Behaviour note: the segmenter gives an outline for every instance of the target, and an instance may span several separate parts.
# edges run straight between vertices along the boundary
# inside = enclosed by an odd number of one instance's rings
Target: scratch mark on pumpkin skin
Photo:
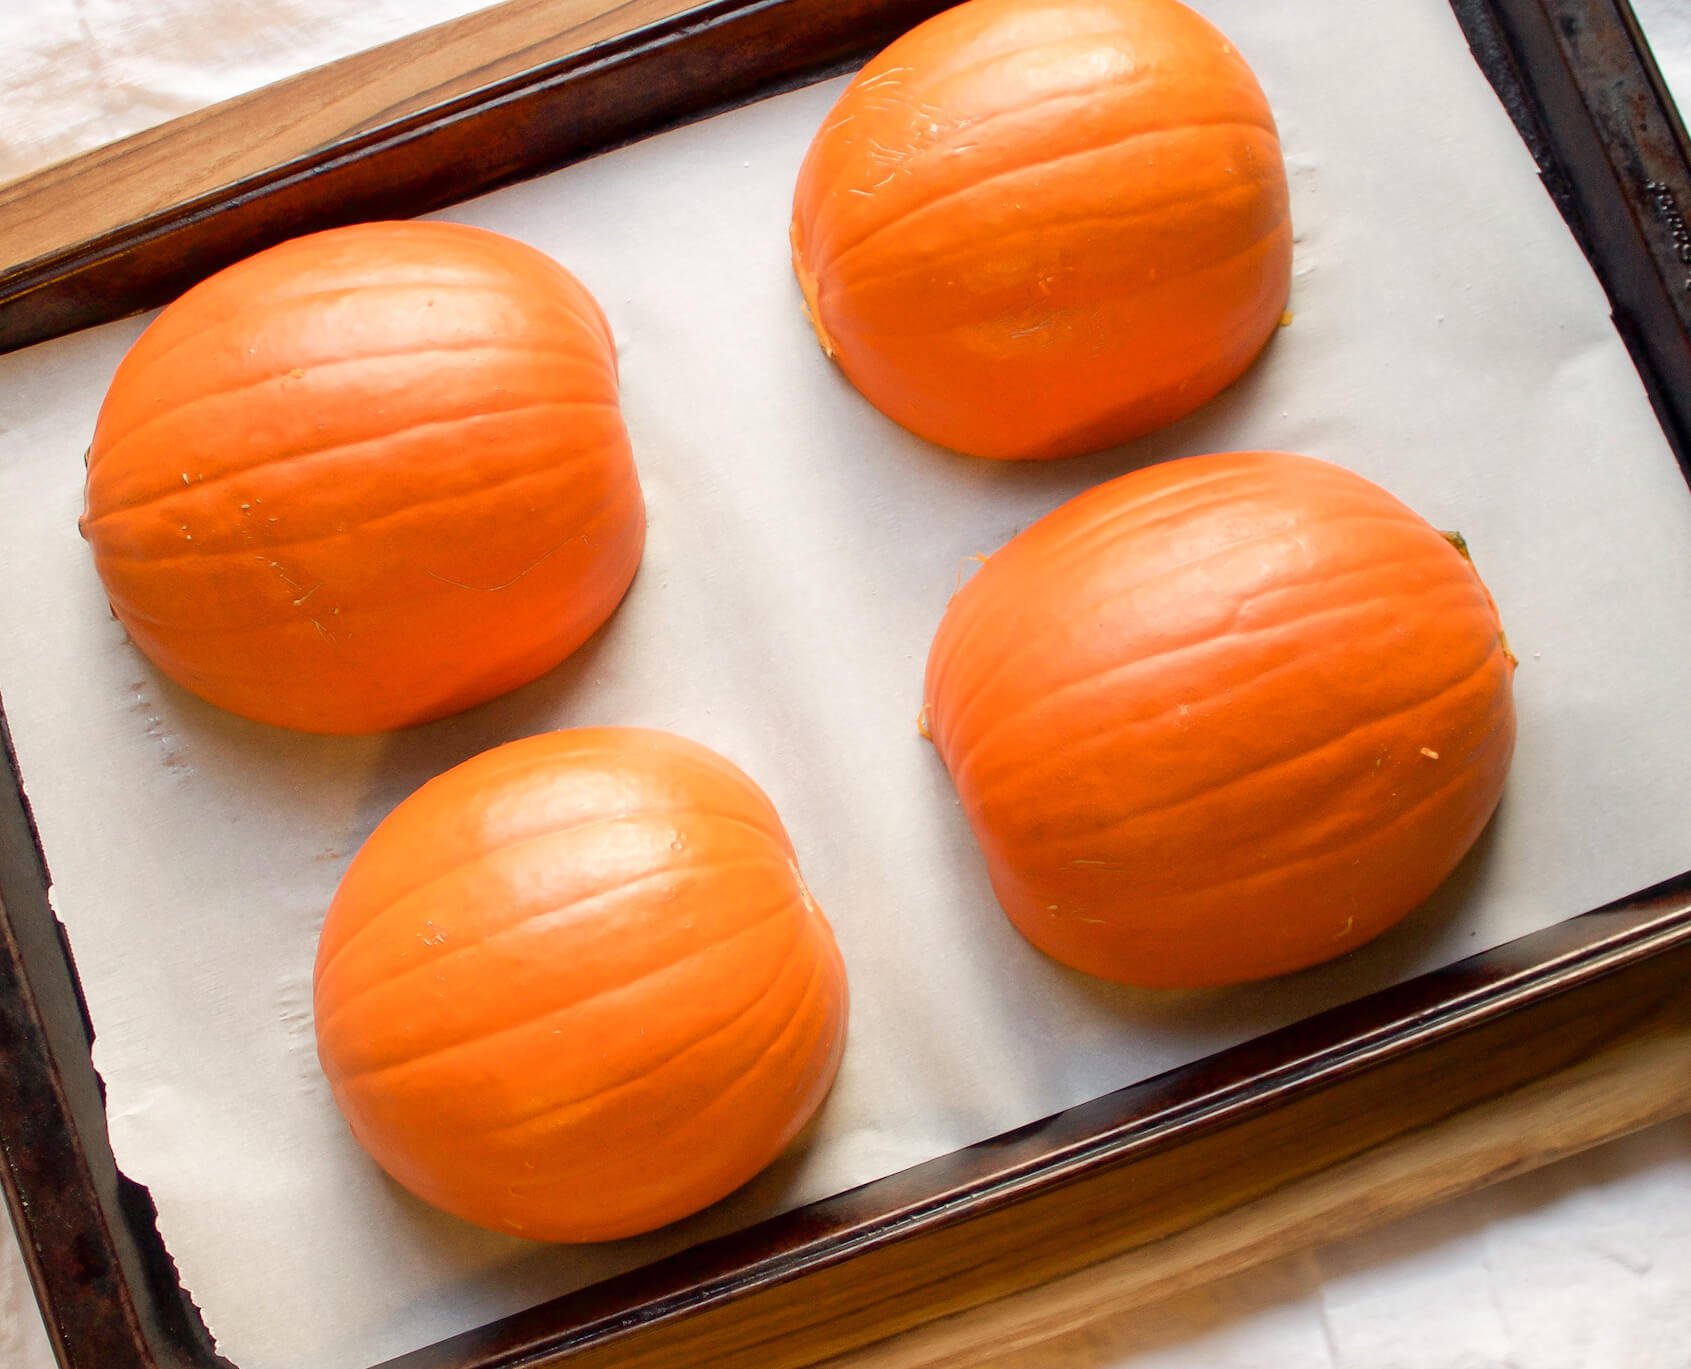
[[[880,85],[894,80],[898,77],[913,70],[907,65],[901,65],[888,68],[858,83],[857,88],[859,93],[869,91]],[[852,117],[848,114],[846,118]]]
[[[972,553],[961,558],[957,567],[954,594],[960,591],[964,583],[965,568],[971,562],[983,567],[988,563],[989,555],[981,553]]]
[[[301,605],[313,595],[315,594],[320,587],[320,582],[303,593],[300,597],[293,600],[295,606]]]
[[[425,571],[430,577],[456,587],[475,592],[494,593],[509,587],[525,577],[558,552],[574,538],[570,538],[561,542],[545,553],[519,573],[503,583],[489,587],[479,587],[460,582],[432,571]]]

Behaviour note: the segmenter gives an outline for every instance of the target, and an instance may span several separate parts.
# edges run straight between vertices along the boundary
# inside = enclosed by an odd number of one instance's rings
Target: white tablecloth
[[[1000,1369],[1461,1369],[1685,1369],[1691,1366],[1691,1118],[1639,1134],[1353,1239],[1304,1252],[996,1361]],[[370,0],[352,6],[321,0],[13,0],[0,19],[0,182],[218,100],[479,7],[474,0]],[[15,1245],[0,1223],[0,1367],[46,1369],[53,1363]],[[1691,7],[1682,0],[1634,0],[1670,83],[1691,105]]]

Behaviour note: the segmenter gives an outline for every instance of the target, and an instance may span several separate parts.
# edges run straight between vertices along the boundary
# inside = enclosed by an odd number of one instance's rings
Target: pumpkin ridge
[[[1126,673],[1141,662],[1148,664],[1162,660],[1164,656],[1174,653],[1164,653],[1157,658],[1142,658],[1105,672],[1074,682],[1064,690],[1055,690],[1044,698],[1030,704],[1010,715],[994,720],[993,728],[977,736],[965,751],[954,773],[960,777],[963,771],[969,769],[971,762],[977,759],[988,735],[996,735],[1000,723],[1019,720],[1034,708],[1047,703],[1058,694],[1085,684],[1114,680],[1118,676]],[[1249,635],[1254,636],[1271,632],[1287,631],[1295,635],[1310,621],[1341,612],[1349,612],[1369,607],[1371,600],[1362,600],[1351,604],[1307,616],[1303,619],[1258,630]],[[1437,693],[1414,701],[1404,708],[1419,708],[1441,696],[1450,689],[1466,683],[1490,661],[1496,642],[1487,644],[1487,654],[1475,667],[1446,686],[1441,686]],[[1284,661],[1232,687],[1242,688],[1281,673],[1299,668],[1300,661],[1294,659]],[[1376,636],[1389,638],[1396,629],[1396,624],[1388,622]],[[1390,720],[1396,714],[1385,714],[1358,726],[1369,725]],[[1301,752],[1294,756],[1286,758],[1286,763],[1299,759],[1311,752]],[[1250,778],[1251,772],[1234,777],[1240,779]],[[1200,705],[1209,703],[1213,695],[1200,701]],[[1206,646],[1207,642],[1191,643],[1195,647]],[[1331,743],[1325,742],[1312,750],[1317,750]],[[1155,722],[1156,717],[1145,719],[1146,723]],[[1329,741],[1342,739],[1338,737]]]
[[[708,1125],[712,1112],[728,1103],[756,1073],[755,1067],[786,1042],[800,1026],[811,1027],[810,1013],[795,1011],[776,1036],[746,1069],[720,1082],[712,1093],[698,1102],[676,1131]],[[779,1153],[808,1120],[809,1109],[794,1109],[795,1114],[781,1131],[766,1139],[762,1150],[742,1157],[733,1182],[723,1193],[732,1192],[762,1169],[774,1155]],[[823,977],[827,957],[818,954],[799,1000],[801,1008],[807,1006]],[[554,1186],[555,1182],[537,1176],[519,1180],[510,1188],[513,1194],[535,1193]],[[832,1053],[827,1068],[811,1086],[828,1085],[837,1073],[841,1051],[837,1048]]]
[[[1204,204],[1228,195],[1245,195],[1251,187],[1237,183],[1217,184],[1201,191],[1183,193],[1154,204],[1136,207],[1130,212],[1099,214],[1033,223],[1016,230],[1003,232],[985,247],[971,239],[961,243],[962,249],[985,253],[996,252],[1028,238],[1038,242],[1060,231],[1083,226],[1126,225],[1160,216],[1179,206]],[[1220,255],[1209,255],[1184,270],[1161,273],[1150,284],[1158,287],[1230,264],[1235,259],[1271,241],[1288,226],[1284,217],[1260,235]],[[908,262],[871,275],[854,275],[848,283],[829,281],[828,288],[818,291],[818,303],[827,298],[851,298],[857,291],[878,289],[917,267]],[[1099,303],[1105,299],[1142,294],[1147,287],[1143,281],[1123,281],[1114,289],[1088,286]],[[934,261],[952,268],[962,259],[960,253],[950,253]],[[876,330],[876,336],[911,336],[920,334],[891,332],[883,328]],[[1015,283],[997,287],[1001,293],[1017,291]]]
[[[149,659],[171,679],[167,664],[204,683],[213,679],[225,685],[248,684],[270,678],[264,669],[237,670],[224,666],[212,674],[194,667],[179,642],[185,638],[191,643],[216,638],[235,641],[243,637],[292,630],[302,633],[309,627],[330,645],[339,646],[333,632],[296,602],[290,607],[302,609],[299,618],[284,615],[258,622],[210,627],[164,620],[131,607],[123,595],[107,593],[114,612],[145,625]],[[353,614],[331,620],[340,624],[355,622],[362,612],[401,606],[445,592],[421,584],[415,592],[378,598],[362,597]],[[505,584],[485,589],[446,581],[468,593],[497,593],[513,585],[575,538],[570,538],[537,559],[529,568]],[[638,543],[629,549],[631,563],[620,593],[625,595],[638,566],[640,547]],[[429,579],[441,582],[444,578],[425,572]],[[613,505],[607,505],[605,513],[613,511]]]
[[[813,1102],[810,1108],[796,1108],[778,1132],[754,1139],[758,1149],[742,1152],[733,1166],[714,1176],[711,1201],[716,1201],[746,1184],[798,1134],[817,1104]],[[702,1127],[714,1127],[714,1113],[733,1100],[757,1073],[752,1067],[725,1080],[682,1119],[670,1140]],[[560,1188],[576,1188],[595,1181],[605,1182],[606,1171],[616,1171],[617,1161],[609,1160],[589,1174],[546,1176],[538,1173],[524,1176],[506,1187],[510,1197],[532,1197]],[[636,1207],[642,1231],[697,1210],[694,1204],[679,1210],[674,1195],[659,1187]],[[619,1220],[572,1224],[570,1240],[595,1242],[629,1235],[629,1216],[625,1211]],[[844,1032],[836,1032],[836,1044],[806,1092],[825,1092],[838,1072]],[[785,1044],[801,1025],[820,1038],[806,1012],[797,1010],[755,1063],[760,1063],[774,1049]],[[819,966],[806,985],[800,1008],[806,1006],[819,981]]]
[[[1092,534],[1121,534],[1120,523],[1136,518],[1148,508],[1167,503],[1173,496],[1219,484],[1238,481],[1237,472],[1223,469],[1177,483],[1171,483],[1133,504],[1113,509],[1102,519],[1091,523],[1063,543],[1063,551],[1071,551]],[[993,626],[995,621],[990,613],[971,614],[958,635],[947,643],[945,653],[939,657],[927,694],[936,695],[944,692],[945,669],[953,659],[964,654],[976,631]],[[1191,516],[1193,506],[1187,506],[1176,512],[1165,512],[1143,523],[1134,523],[1128,531],[1134,534]],[[978,575],[947,597],[946,607],[968,592]],[[982,561],[983,570],[1008,549],[1008,543]],[[1013,535],[1011,540],[1027,531],[1029,524]],[[1086,500],[1090,490],[1077,497]],[[1255,490],[1243,493],[1255,498]]]
[[[763,1049],[756,1058],[733,1079],[725,1082],[718,1094],[701,1102],[694,1110],[694,1117],[701,1122],[710,1109],[721,1105],[755,1073],[754,1067],[784,1044],[792,1032],[801,1024],[809,1022],[809,1014],[795,1010],[780,1031]],[[815,951],[811,972],[798,999],[800,1007],[809,1004],[830,966],[839,967],[842,990],[844,986],[843,962],[838,956],[837,947],[830,935],[825,943],[818,938],[809,938]],[[781,1139],[781,1148],[795,1135],[808,1115],[801,1111]],[[837,1070],[839,1057],[843,1050],[843,1037],[834,1055],[833,1067],[829,1072],[829,1080]]]
[[[301,615],[295,617],[285,610],[279,617],[214,627],[158,617],[139,608],[113,586],[107,586],[107,599],[120,619],[133,619],[146,626],[149,637],[149,656],[162,671],[168,662],[198,679],[211,678],[203,670],[194,668],[184,656],[183,647],[164,640],[168,636],[200,643],[220,636],[227,641],[290,629],[302,631],[316,623],[315,631],[333,646],[336,637],[296,600],[288,608],[301,608]],[[393,608],[444,593],[420,582],[412,592],[378,598],[367,595],[359,598],[354,612],[338,622],[346,624],[377,608]],[[466,585],[424,569],[425,578],[459,588],[468,593],[499,593],[516,584],[577,538],[564,539],[503,585]],[[241,671],[227,667],[217,670],[215,678],[226,684],[242,684],[269,678],[269,674],[258,668]],[[626,593],[638,569],[641,547],[637,541],[628,549],[632,564],[622,585],[622,593]],[[608,500],[587,525],[592,526],[616,510],[617,500]]]
[[[894,330],[883,326],[872,330],[839,326],[837,336],[861,339],[906,339],[944,336],[956,333],[971,335],[981,332],[980,322],[967,320],[935,326],[929,318],[906,330]],[[1290,230],[1284,221],[1265,234],[1223,255],[1213,257],[1185,271],[1173,272],[1158,277],[1149,288],[1158,289],[1228,266],[1238,258],[1272,244],[1277,237]],[[1129,285],[1120,290],[1097,290],[1095,298],[1099,304],[1146,294],[1146,287]],[[1090,313],[1084,305],[1076,304],[1052,312],[1053,316],[1064,314],[1078,314],[1085,318]],[[1138,397],[1142,407],[1147,400],[1160,397],[1166,390]],[[1133,441],[1135,437],[1126,437],[1114,446]],[[1181,380],[1175,388],[1188,383]]]
[[[623,813],[593,816],[582,821],[553,826],[488,850],[481,850],[465,860],[443,868],[401,893],[386,895],[382,909],[353,929],[335,949],[328,960],[316,968],[315,975],[319,977],[328,971],[340,954],[368,928],[381,921],[398,903],[409,899],[438,883],[462,873],[492,855],[509,851],[550,838],[624,822],[648,819],[666,819],[681,816],[702,817],[742,827],[766,839],[786,856],[791,847],[778,839],[766,828],[733,814],[716,813],[693,806],[658,808],[642,806]],[[516,770],[544,768],[546,761],[535,761]]]
[[[1214,559],[1251,547],[1278,540],[1289,535],[1289,530],[1282,529],[1268,534],[1215,546],[1197,556],[1174,565],[1161,567],[1153,574],[1143,577],[1121,591],[1121,597],[1139,592],[1145,587],[1193,570]],[[1322,526],[1330,527],[1349,522],[1381,522],[1414,526],[1397,514],[1359,512],[1325,519]],[[1020,655],[1015,651],[1006,651],[1000,655],[991,673],[975,683],[970,700],[980,698],[983,691],[1001,676]],[[947,723],[936,708],[930,714],[936,736],[942,732],[949,733],[960,727],[969,710],[970,701],[966,701],[954,723]],[[1018,645],[1024,648],[1030,645],[1031,629],[1020,634]],[[1159,659],[1164,652],[1156,656],[1139,658],[1123,667]]]
[[[454,501],[470,502],[485,496],[508,493],[512,487],[534,480],[567,478],[568,470],[555,465],[540,466],[531,463],[492,484],[484,484],[401,505],[349,527],[282,541],[255,542],[242,545],[206,545],[201,549],[160,556],[114,549],[101,550],[101,561],[138,563],[148,567],[241,554],[256,556],[294,551],[340,537],[360,535],[389,521]],[[590,525],[604,517],[639,481],[631,470],[587,516]],[[172,626],[166,620],[138,613],[142,619],[163,626]],[[613,432],[609,440],[621,443],[627,435]],[[388,604],[404,601],[400,598],[375,601]]]
[[[1283,592],[1303,590],[1398,567],[1419,564],[1421,557],[1410,557],[1387,563],[1359,564],[1340,574],[1318,574],[1300,581],[1278,583],[1233,603],[1228,622],[1205,628],[1202,638],[1175,643],[1153,654],[1133,658],[1098,673],[1076,677],[1051,687],[1043,698],[1030,704],[1027,711],[1086,686],[1111,682],[1142,667],[1161,666],[1189,652],[1218,648],[1224,641],[1229,644],[1306,628],[1310,623],[1364,609],[1395,596],[1376,594],[1348,600],[1297,617],[1285,618],[1237,632],[1234,627],[1241,613]],[[1429,596],[1457,591],[1470,594],[1473,586],[1458,580],[1450,580],[1418,589],[1417,594]],[[1250,683],[1291,667],[1288,662],[1254,677]],[[1151,722],[1166,714],[1149,715],[1142,721]],[[1021,719],[1022,710],[1001,720]],[[1096,607],[1107,607],[1108,599]]]
[[[934,52],[949,56],[949,50],[943,45],[925,44],[931,51],[923,53],[924,61],[916,65],[889,67],[870,76],[868,67],[848,85],[847,93],[858,94],[895,74],[914,73],[917,77],[932,76],[930,81],[916,83],[900,82],[900,91],[912,102],[928,103],[920,98],[938,85],[956,83],[986,70],[996,63],[1015,60],[1039,54],[1054,46],[1073,41],[1076,35],[1072,33],[1055,33],[1025,46],[1008,46],[971,60],[956,68],[948,69],[934,61]],[[1087,35],[1101,38],[1131,38],[1128,28],[1118,26],[1087,31]]]
[[[132,617],[149,628],[148,657],[160,670],[190,692],[197,692],[165,668],[168,663],[203,683],[246,684],[269,679],[269,673],[262,668],[240,671],[224,666],[213,674],[192,667],[181,646],[161,640],[164,635],[200,641],[210,638],[238,639],[243,636],[295,630],[303,634],[309,626],[331,645],[337,644],[332,632],[322,626],[322,619],[309,616],[294,618],[285,616],[254,623],[213,627],[167,621],[128,606],[128,600],[114,592],[107,595],[115,611],[123,604],[122,615]],[[393,608],[444,592],[421,585],[415,592],[379,599],[361,598],[358,610]],[[630,549],[630,564],[626,577],[618,576],[621,583],[618,599],[627,593],[638,566],[641,547],[638,541]],[[445,581],[469,593],[497,593],[526,576],[528,569],[505,584],[486,589]],[[528,570],[532,570],[575,538],[570,538],[536,560]],[[442,581],[443,577],[424,572],[431,580]],[[614,509],[614,502],[605,507],[606,514]]]
[[[1086,39],[1104,42],[1115,38],[1130,47],[1137,36],[1132,28],[1118,24],[1094,29],[1053,32],[1035,42],[1002,47],[977,57],[972,52],[960,67],[948,68],[934,58],[951,55],[946,44],[929,41],[923,44],[923,61],[914,66],[906,64],[888,67],[870,74],[875,64],[902,44],[902,40],[880,54],[850,82],[841,97],[854,96],[859,98],[874,85],[898,74],[915,73],[917,82],[900,82],[900,103],[912,106],[932,104],[924,97],[942,85],[959,84],[999,63],[1022,61],[1056,47]]]
[[[1227,879],[1190,888],[1181,897],[1182,901],[1208,898],[1219,892],[1229,891],[1344,856],[1354,847],[1365,842],[1377,840],[1401,824],[1419,815],[1422,810],[1447,798],[1451,791],[1474,778],[1465,768],[1451,767],[1450,772],[1439,784],[1377,826],[1369,829],[1329,849],[1318,850],[1286,861],[1277,861],[1269,868],[1244,873]]]
[[[218,328],[226,328],[254,313],[268,313],[278,304],[292,310],[297,304],[314,304],[321,300],[373,291],[401,291],[405,289],[442,289],[446,291],[477,291],[496,296],[501,292],[502,282],[489,275],[475,279],[450,280],[409,279],[405,281],[355,282],[341,286],[316,286],[294,294],[266,294],[264,303],[253,303],[236,292],[240,303],[218,320]],[[140,357],[140,365],[130,379],[144,375],[190,342],[203,340],[203,334],[190,330],[170,341],[157,352],[148,352]],[[281,282],[272,282],[270,291],[275,291]]]
[[[730,1032],[767,1003],[769,997],[790,970],[798,953],[807,945],[813,955],[798,1000],[802,1004],[813,986],[822,962],[817,937],[796,935],[779,960],[768,980],[724,1020],[660,1059],[649,1062],[636,1072],[588,1093],[561,1100],[537,1112],[503,1122],[478,1132],[483,1137],[500,1136],[603,1100],[608,1096],[650,1080],[661,1071]],[[781,1026],[786,1030],[800,1014],[793,1012]],[[736,1082],[750,1069],[743,1069],[733,1074],[728,1083]],[[766,1046],[757,1059],[768,1051]]]
[[[1112,829],[1152,817],[1160,817],[1227,792],[1241,784],[1310,759],[1334,747],[1354,740],[1358,735],[1382,726],[1399,724],[1403,718],[1438,703],[1472,684],[1487,671],[1499,654],[1495,642],[1477,665],[1456,679],[1443,684],[1436,690],[1389,712],[1360,721],[1314,745],[1229,776],[1220,783],[1190,792],[1148,808],[1110,815],[1107,823],[1088,834],[1089,839]],[[1464,773],[1460,767],[1452,767],[1452,772],[1459,777]]]
[[[932,92],[937,86],[957,83],[1000,62],[1013,62],[1064,44],[1088,41],[1103,43],[1118,39],[1129,56],[1136,49],[1141,35],[1138,26],[1122,23],[1116,15],[1098,15],[1095,8],[1090,16],[1109,20],[1097,27],[1067,27],[1031,43],[1017,42],[995,49],[976,59],[972,51],[962,67],[946,68],[940,60],[954,51],[946,42],[926,41],[923,64],[901,68],[934,78],[911,89]],[[1244,58],[1212,22],[1188,7],[1185,16],[1188,39],[1194,39],[1201,33],[1220,47],[1223,56],[1249,70]],[[997,35],[990,28],[976,34],[971,47],[987,46]],[[1135,68],[1157,76],[1167,70],[1165,63],[1158,61]],[[1061,9],[1058,5],[1045,3],[1032,7],[1039,9]]]
[[[945,134],[917,150],[910,159],[954,155],[960,137],[976,138],[983,128],[1006,119],[1047,112],[1052,105],[1068,102],[1089,105],[1097,101],[1097,90],[1071,89],[1049,91],[1031,102],[997,110],[966,123],[951,123],[945,129]],[[838,195],[844,181],[863,170],[854,159],[842,157],[828,186],[815,188],[809,197],[815,202]],[[1181,127],[1205,127],[1212,123],[1233,123],[1259,129],[1278,142],[1279,136],[1271,115],[1268,123],[1260,123],[1244,118],[1193,123],[1182,123]],[[974,71],[1018,54],[1006,52],[967,70]],[[900,102],[913,109],[919,104],[926,104],[909,91],[909,100]],[[1125,86],[1115,93],[1117,98],[1131,102],[1132,98]],[[818,139],[826,138],[834,126],[825,125],[817,134]],[[1037,47],[1020,51],[1027,54],[1039,51]],[[822,255],[829,260],[834,260],[825,249]],[[1059,41],[1074,41],[1070,38],[1052,41],[1053,46]]]
[[[379,924],[399,906],[436,885],[464,873],[493,854],[513,851],[580,830],[586,830],[638,819],[648,810],[633,810],[627,813],[591,816],[583,820],[545,828],[520,838],[502,843],[491,851],[483,850],[434,872],[416,884],[397,894],[384,890],[381,908],[351,929],[330,953],[329,958],[315,966],[314,980],[320,982],[332,969],[343,953],[369,929]],[[533,764],[516,770],[538,768]]]
[[[533,931],[533,923],[576,911],[599,900],[627,893],[663,876],[683,876],[696,872],[715,874],[772,862],[784,872],[788,865],[778,852],[768,856],[750,856],[712,863],[644,871],[616,884],[597,888],[585,896],[543,908],[538,907],[478,937],[462,939],[446,951],[393,973],[384,971],[380,977],[355,986],[338,988],[336,1005],[322,1023],[326,1031],[343,1010],[361,1001],[369,991],[401,983],[423,971],[436,971],[443,962],[470,951],[483,949],[520,932]],[[398,901],[408,901],[429,890],[432,882]],[[479,864],[489,856],[511,848],[502,847],[478,857],[472,864]]]
[[[1143,139],[1200,128],[1242,127],[1260,130],[1260,126],[1236,119],[1184,123],[1173,126],[1137,130],[1091,147],[1071,150],[1042,160],[1013,167],[953,188],[930,200],[923,201],[873,229],[855,242],[841,249],[817,271],[819,277],[827,270],[837,269],[845,258],[883,232],[960,197],[984,189],[1002,181],[1046,170],[1065,162],[1106,152],[1113,152]]]
[[[565,1015],[599,999],[637,987],[655,976],[681,967],[703,955],[728,945],[779,920],[799,899],[789,889],[777,903],[723,937],[693,949],[675,960],[645,968],[632,979],[616,984],[602,985],[586,995],[566,1003],[554,1005],[496,1029],[449,1042],[416,1055],[357,1070],[346,1070],[342,1076],[342,1086],[348,1087],[399,1071],[530,1029],[548,1020]],[[794,940],[798,940],[797,919],[792,919],[795,925]]]
[[[475,757],[478,782],[493,789],[536,774],[550,775],[556,762],[544,748],[528,744],[533,738],[505,743]],[[570,757],[575,764],[608,760],[619,765],[626,759],[629,744],[619,739],[631,735],[638,739],[646,729],[628,728],[582,728],[573,730]],[[609,822],[644,813],[655,815],[711,813],[727,822],[737,821],[765,835],[790,855],[791,847],[784,835],[732,815],[699,808],[695,803],[663,808],[638,807],[619,814],[596,814],[579,823],[572,822],[536,830],[531,835],[573,830],[587,822]],[[715,778],[744,786],[745,780],[722,759],[701,746],[690,752],[681,752],[686,764],[701,769]],[[445,790],[450,770],[427,780],[414,794],[426,798]],[[456,861],[452,867],[442,867],[394,897],[405,897],[438,876],[466,864]],[[762,791],[753,786],[750,791],[758,797],[763,814],[779,825],[779,817]],[[488,853],[480,850],[471,860],[479,859]]]
[[[116,504],[81,520],[85,533],[109,519],[133,512],[171,506],[170,502],[239,476],[247,475],[296,461],[337,454],[354,448],[393,441],[395,438],[483,418],[501,418],[540,409],[557,408],[609,408],[621,412],[615,400],[589,399],[549,399],[530,401],[497,409],[479,409],[474,412],[433,419],[381,434],[287,452],[253,463],[223,470],[180,487],[168,486],[138,501]],[[96,463],[109,459],[115,444]],[[119,442],[138,432],[138,427],[123,435]]]
[[[131,379],[142,375],[186,345],[204,339],[201,331],[189,330],[181,333],[158,350],[150,350],[141,356],[139,368],[133,372]],[[357,284],[319,286],[283,298],[282,302],[288,304],[309,302],[357,293],[369,287]],[[222,314],[219,326],[226,326],[255,312],[263,312],[271,307],[269,303],[255,304],[242,299],[234,309]],[[487,282],[441,282],[442,288],[487,288]],[[214,275],[189,291],[197,300],[205,297],[203,293],[194,294],[216,279]],[[144,340],[148,330],[144,330],[137,344]],[[219,293],[227,296],[230,291],[224,290]],[[383,283],[382,289],[394,283]],[[163,319],[169,307],[158,318]],[[242,271],[243,280],[249,272]]]

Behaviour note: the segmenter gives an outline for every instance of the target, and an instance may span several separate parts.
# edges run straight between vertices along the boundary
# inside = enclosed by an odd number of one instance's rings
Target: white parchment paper
[[[651,511],[649,551],[629,599],[600,637],[547,679],[459,719],[380,739],[311,739],[247,724],[197,703],[150,670],[109,617],[76,526],[83,452],[110,371],[142,324],[125,321],[0,361],[0,691],[91,1010],[119,1164],[155,1193],[164,1236],[223,1350],[244,1369],[335,1369],[372,1363],[770,1212],[883,1175],[1572,914],[1683,869],[1691,852],[1691,730],[1685,726],[1683,667],[1691,655],[1691,500],[1607,317],[1607,306],[1442,3],[1264,5],[1203,3],[1257,67],[1281,121],[1299,226],[1292,324],[1242,383],[1192,419],[1129,448],[1052,466],[1009,467],[943,454],[900,432],[863,403],[816,351],[785,261],[789,187],[838,82],[788,95],[478,201],[449,215],[521,236],[569,265],[602,300],[620,342],[625,407]],[[1520,655],[1518,758],[1498,820],[1444,892],[1399,931],[1346,961],[1267,986],[1218,994],[1150,995],[1115,989],[1059,969],[1023,944],[998,913],[944,771],[915,730],[926,644],[965,563],[1088,484],[1162,457],[1243,446],[1297,449],[1352,465],[1468,539]],[[742,764],[775,798],[845,952],[854,992],[850,1043],[842,1078],[807,1144],[750,1189],[693,1223],[617,1248],[555,1250],[484,1234],[433,1213],[386,1182],[346,1135],[314,1065],[308,983],[317,927],[340,871],[375,822],[425,778],[491,744],[548,727],[611,722],[674,727]]]

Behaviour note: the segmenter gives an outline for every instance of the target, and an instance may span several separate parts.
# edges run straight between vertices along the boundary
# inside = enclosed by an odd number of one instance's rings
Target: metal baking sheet
[[[165,1239],[223,1350],[243,1366],[368,1364],[767,1213],[891,1172],[1568,916],[1680,870],[1691,843],[1691,756],[1672,670],[1691,644],[1691,502],[1591,275],[1445,11],[1361,15],[1318,5],[1328,42],[1313,52],[1281,18],[1220,0],[1205,7],[1256,64],[1282,123],[1300,231],[1292,322],[1245,381],[1193,419],[1132,447],[1052,467],[1006,469],[934,452],[875,416],[814,350],[785,263],[786,203],[798,159],[838,85],[782,96],[449,211],[552,251],[598,292],[620,341],[625,402],[653,518],[647,559],[630,600],[596,642],[550,678],[464,718],[392,737],[338,742],[279,734],[218,715],[162,682],[121,639],[75,534],[80,460],[104,383],[140,322],[118,323],[0,361],[11,402],[0,444],[0,694],[90,1008],[118,1161],[155,1194]],[[915,727],[925,643],[964,565],[1076,490],[1147,460],[1236,446],[1285,446],[1349,463],[1468,538],[1522,658],[1518,763],[1495,827],[1443,895],[1396,934],[1343,963],[1262,988],[1207,995],[1136,995],[1060,971],[1023,945],[999,918],[944,775]],[[846,1074],[808,1145],[763,1181],[698,1222],[616,1249],[562,1252],[483,1235],[427,1211],[386,1184],[346,1138],[311,1062],[308,978],[316,925],[340,869],[373,823],[419,781],[486,745],[545,727],[606,720],[673,727],[725,751],[761,781],[783,809],[813,887],[838,928],[853,977],[854,1021]],[[232,1229],[262,1258],[226,1259]]]

